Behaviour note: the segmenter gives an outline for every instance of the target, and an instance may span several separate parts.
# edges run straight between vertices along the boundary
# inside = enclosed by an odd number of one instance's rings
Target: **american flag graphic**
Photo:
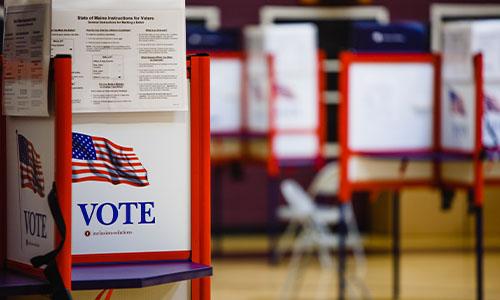
[[[484,95],[484,100],[485,110],[489,112],[493,112],[497,113],[500,112],[500,106],[497,100],[492,97],[488,95]]]
[[[276,93],[281,96],[287,99],[291,100],[295,98],[293,92],[287,87],[277,84],[275,85],[276,91]]]
[[[113,185],[126,184],[138,187],[144,187],[149,185],[147,171],[141,163],[133,148],[121,146],[105,138],[96,136],[92,136],[79,133],[72,133],[72,181],[76,183],[90,181],[99,181],[112,183]]]
[[[451,112],[459,116],[465,116],[466,114],[465,106],[464,101],[455,91],[451,90],[448,91],[451,107]]]
[[[42,166],[40,156],[36,151],[32,143],[26,138],[22,135],[18,134],[17,137],[18,142],[19,158],[20,171],[21,183],[21,188],[28,188],[38,195],[43,198],[45,196],[44,191],[45,186],[44,183],[44,178],[42,170]]]

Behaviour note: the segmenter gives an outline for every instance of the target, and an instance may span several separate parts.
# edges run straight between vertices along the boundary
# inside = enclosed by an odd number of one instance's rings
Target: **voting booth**
[[[437,148],[435,130],[437,125],[435,117],[438,110],[439,88],[439,58],[429,54],[362,54],[342,53],[341,58],[341,108],[340,117],[341,123],[339,135],[341,146],[341,177],[340,188],[342,201],[349,201],[354,190],[378,190],[386,188],[396,188],[408,185],[431,185],[436,178],[431,157]]]
[[[324,140],[322,89],[324,88],[322,70],[318,60],[317,35],[315,27],[310,24],[296,24],[294,25],[271,25],[245,28],[245,35],[247,55],[246,69],[245,124],[248,140],[248,157],[253,160],[266,162],[270,174],[277,175],[281,166],[313,166],[322,159],[322,147]]]
[[[443,73],[441,124],[441,146],[444,152],[450,154],[454,154],[459,158],[442,163],[442,181],[448,184],[473,187],[477,190],[483,190],[482,186],[487,183],[496,183],[500,182],[497,159],[499,147],[499,139],[500,129],[499,125],[500,115],[500,90],[499,86],[500,80],[500,21],[493,20],[489,21],[457,22],[448,23],[444,28]],[[482,204],[483,194],[475,197],[476,204]]]
[[[497,19],[488,21],[452,22],[445,24],[443,35],[443,57],[440,146],[445,157],[440,168],[440,179],[446,195],[452,200],[456,189],[463,189],[467,191],[471,210],[475,214],[476,254],[476,299],[482,299],[483,295],[484,268],[483,217],[484,190],[487,185],[500,185],[500,176],[498,163],[499,151],[498,144],[500,112],[498,108],[500,73],[499,55],[500,43],[500,23]]]
[[[184,3],[151,1],[147,10],[133,2],[120,2],[121,11],[105,11],[107,3],[81,1],[55,1],[24,5],[11,1],[6,3],[6,29],[3,65],[1,176],[2,180],[1,211],[1,261],[8,267],[0,272],[0,296],[10,296],[51,293],[59,300],[72,289],[73,295],[84,297],[81,291],[110,299],[113,289],[140,288],[169,284],[169,291],[162,296],[171,299],[210,299],[210,154],[210,65],[208,56],[185,57]],[[113,299],[124,297],[117,290]],[[31,43],[20,43],[27,37]]]
[[[339,138],[341,151],[340,160],[340,200],[345,203],[351,201],[353,193],[359,191],[377,192],[385,190],[393,191],[392,212],[393,298],[398,299],[400,292],[400,265],[399,190],[408,187],[431,187],[435,185],[439,176],[436,155],[438,148],[438,117],[440,109],[440,57],[432,54],[396,54],[392,53],[366,54],[343,52],[341,56],[340,77],[340,123]],[[340,230],[341,238],[339,253],[339,298],[345,293],[345,272],[346,264],[345,237]],[[341,205],[341,215],[345,218],[345,207]]]
[[[280,24],[310,23],[316,25],[318,33],[319,48],[326,53],[320,63],[325,73],[325,87],[323,91],[323,99],[326,106],[325,110],[326,132],[326,143],[323,147],[325,156],[329,159],[338,159],[340,153],[339,149],[338,132],[339,92],[338,81],[340,69],[339,54],[346,49],[353,49],[352,36],[353,30],[358,23],[371,24],[388,24],[390,20],[390,13],[385,7],[372,5],[350,6],[330,6],[326,7],[308,6],[285,6],[265,5],[259,10],[260,23],[265,25]]]

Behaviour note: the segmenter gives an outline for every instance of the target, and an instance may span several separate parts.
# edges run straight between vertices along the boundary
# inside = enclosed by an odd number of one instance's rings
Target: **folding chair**
[[[288,221],[289,225],[278,243],[278,254],[282,255],[285,250],[286,241],[292,239],[298,230],[300,230],[292,245],[292,254],[287,281],[284,290],[286,296],[293,291],[292,287],[298,288],[296,284],[304,256],[317,249],[319,263],[323,270],[334,270],[334,264],[330,254],[331,250],[338,249],[340,242],[339,235],[332,233],[329,226],[341,223],[341,215],[339,206],[317,206],[313,199],[317,196],[335,196],[338,190],[338,167],[336,163],[330,163],[322,169],[314,179],[307,193],[296,181],[288,179],[282,182],[281,191],[288,205],[278,208],[278,217],[282,220]],[[368,290],[362,280],[365,274],[366,261],[361,239],[351,204],[345,204],[345,221],[347,225],[347,238],[346,243],[347,247],[353,250],[355,261],[355,270],[352,282],[360,287],[362,296],[366,298],[370,298]],[[285,300],[290,297],[284,296]]]

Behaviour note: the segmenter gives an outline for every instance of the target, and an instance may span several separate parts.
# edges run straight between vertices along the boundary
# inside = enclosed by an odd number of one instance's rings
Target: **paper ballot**
[[[179,0],[159,2],[155,0],[139,1],[84,1],[55,0],[52,17],[52,55],[63,54],[71,54],[73,59],[73,112],[118,112],[141,111],[182,111],[187,109],[187,92],[185,54],[185,21],[184,2]]]

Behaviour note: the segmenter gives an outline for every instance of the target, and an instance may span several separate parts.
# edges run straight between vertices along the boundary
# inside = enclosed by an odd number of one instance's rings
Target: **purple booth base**
[[[212,267],[190,262],[155,262],[153,263],[121,264],[105,265],[82,265],[73,267],[72,277],[72,287],[74,291],[83,290],[115,289],[134,288],[140,288],[188,280],[192,280],[212,275]],[[51,289],[47,281],[36,279],[6,270],[0,271],[0,297],[5,296],[31,295],[38,294],[49,294]]]

